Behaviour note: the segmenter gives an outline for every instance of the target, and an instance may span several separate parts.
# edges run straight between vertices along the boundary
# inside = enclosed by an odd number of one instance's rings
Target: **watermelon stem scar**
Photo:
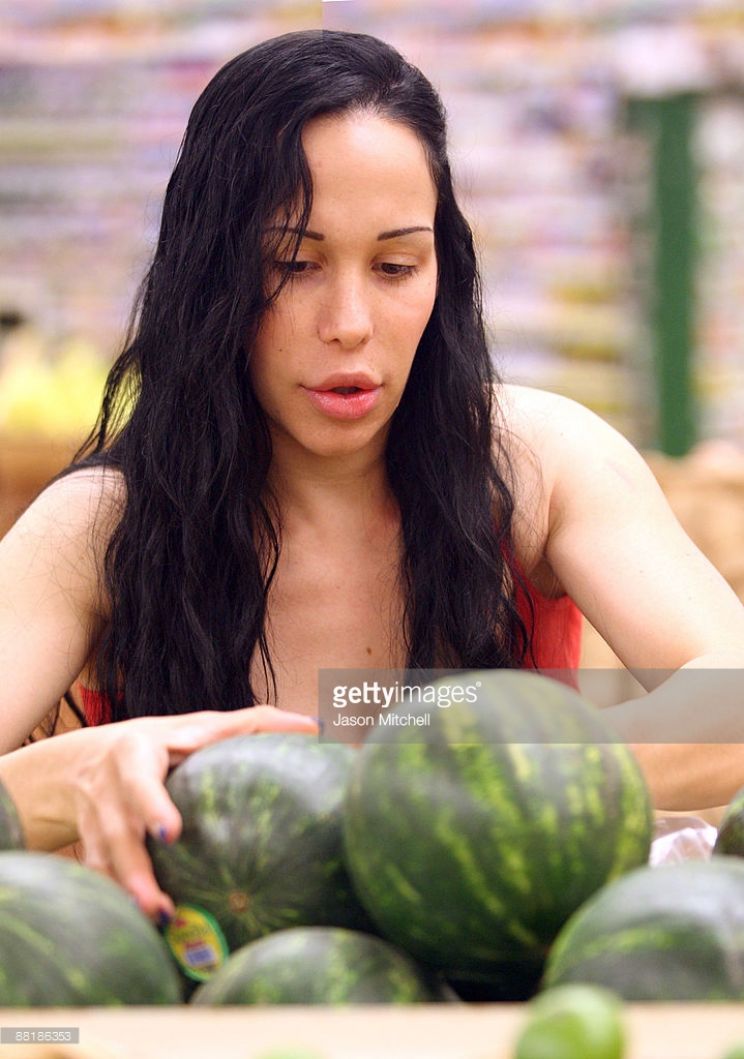
[[[228,903],[230,911],[235,914],[243,913],[248,907],[250,903],[249,895],[243,891],[234,891],[229,894]]]

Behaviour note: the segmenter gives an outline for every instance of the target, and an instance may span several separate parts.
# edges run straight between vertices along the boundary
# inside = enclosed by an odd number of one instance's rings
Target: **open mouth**
[[[361,387],[335,387],[328,392],[332,392],[340,394],[351,394],[361,392]]]

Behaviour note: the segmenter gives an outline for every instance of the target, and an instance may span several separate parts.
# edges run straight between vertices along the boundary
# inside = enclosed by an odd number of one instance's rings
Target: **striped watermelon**
[[[14,802],[4,786],[0,783],[0,851],[7,850],[19,850],[25,848],[22,826]]]
[[[433,686],[440,702],[456,688],[477,689],[477,701],[442,708],[416,704],[395,709],[401,723],[376,727],[358,755],[347,799],[344,825],[347,860],[360,897],[384,935],[424,963],[444,970],[464,997],[518,999],[535,991],[550,943],[571,914],[605,882],[648,860],[653,817],[645,783],[630,750],[616,742],[597,712],[568,687],[531,672],[486,670],[437,681]],[[405,719],[423,718],[427,723],[414,726]]]
[[[191,1003],[207,1005],[255,1004],[344,1004],[377,1003],[402,1004],[451,1000],[451,994],[432,974],[419,968],[410,957],[378,937],[341,928],[299,927],[280,931],[243,947],[234,953],[220,970],[194,993]]]
[[[686,862],[640,869],[602,889],[565,925],[550,954],[544,982],[548,987],[573,981],[606,986],[628,1001],[677,1001],[744,1000],[744,863],[734,857],[719,857],[707,862]]]
[[[733,798],[729,804],[721,821],[713,852],[717,854],[726,854],[744,857],[744,787]]]
[[[355,750],[338,744],[321,744],[314,735],[269,733],[234,737],[198,750],[172,771],[166,786],[184,821],[181,838],[170,846],[150,840],[149,848],[158,882],[178,905],[194,906],[213,917],[223,932],[230,951],[277,929],[302,925],[334,925],[365,928],[371,925],[351,886],[342,855],[342,801]]]
[[[50,854],[23,852],[0,852],[0,1007],[35,1007],[175,1004],[181,1001],[179,977],[173,961],[155,928],[136,908],[125,891],[109,879],[70,860]]]

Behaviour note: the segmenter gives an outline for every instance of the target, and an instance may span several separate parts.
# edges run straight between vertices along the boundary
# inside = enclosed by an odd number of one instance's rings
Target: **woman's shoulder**
[[[545,576],[545,553],[562,504],[573,502],[572,493],[586,477],[588,465],[596,468],[595,474],[605,476],[607,465],[633,467],[643,460],[630,444],[600,417],[577,401],[562,395],[528,386],[505,384],[499,386],[495,393],[498,414],[495,438],[500,450],[507,456],[511,490],[515,504],[514,527],[515,544],[526,570],[534,570],[537,576]],[[548,571],[546,583],[551,583]]]
[[[530,386],[515,384],[500,384],[494,393],[501,417],[502,425],[513,438],[525,445],[537,448],[541,453],[546,444],[552,444],[558,436],[569,430],[585,428],[590,418],[596,418],[590,410],[576,401],[561,394]]]
[[[629,441],[599,415],[576,400],[563,395],[528,386],[505,384],[498,388],[496,395],[500,416],[500,425],[510,457],[522,465],[527,458],[537,461],[543,485],[551,490],[563,476],[575,477],[579,465],[601,467],[604,461],[624,464],[633,469],[646,465],[640,454]]]
[[[106,547],[121,515],[125,494],[124,480],[119,472],[109,467],[85,466],[63,474],[48,484],[23,513],[0,542],[0,570],[27,569],[49,577],[61,588],[89,596],[93,586],[99,586]]]
[[[576,427],[577,422],[587,410],[570,399],[548,391],[522,385],[501,384],[494,393],[497,413],[495,424],[495,441],[507,458],[512,477],[511,487],[519,494],[527,490],[528,494],[540,493],[540,503],[548,503],[558,468],[558,457],[560,450],[560,439]]]
[[[50,530],[69,530],[98,529],[105,535],[112,529],[121,514],[126,493],[123,475],[116,469],[109,466],[83,466],[69,470],[51,481],[41,492],[23,514],[18,522],[26,528],[33,526]]]

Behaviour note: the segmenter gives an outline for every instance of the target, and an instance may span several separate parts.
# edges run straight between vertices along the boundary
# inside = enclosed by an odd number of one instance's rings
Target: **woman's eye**
[[[414,275],[418,270],[417,266],[388,262],[384,262],[376,266],[385,278],[391,281],[404,280]],[[278,261],[274,263],[277,270],[290,278],[300,277],[308,274],[317,267],[315,263],[310,261]]]
[[[395,280],[408,278],[417,272],[417,267],[412,265],[408,265],[386,262],[388,263],[382,263],[380,267],[383,273],[387,278]]]
[[[275,261],[275,267],[286,274],[293,276],[302,275],[308,271],[312,263],[305,261],[298,261]]]

